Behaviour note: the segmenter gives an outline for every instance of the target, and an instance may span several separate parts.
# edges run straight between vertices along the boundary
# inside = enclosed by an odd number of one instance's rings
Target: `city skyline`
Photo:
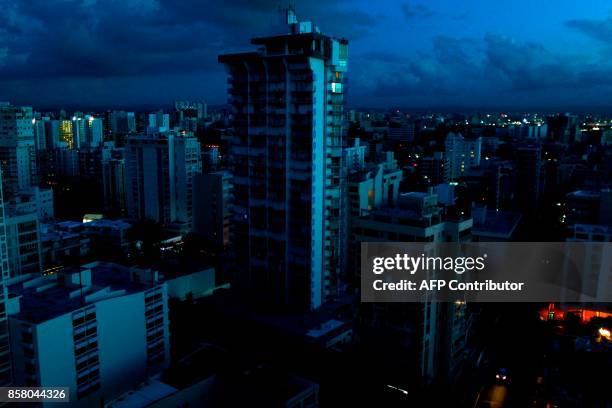
[[[366,4],[364,0],[315,1],[281,8],[267,0],[231,0],[226,4],[161,0],[67,0],[27,2],[0,0],[0,386],[0,402],[64,402],[73,407],[362,407],[612,407],[608,386],[612,361],[612,107],[604,108],[611,77],[608,6],[595,2],[588,8],[562,0],[555,6],[521,0],[505,7],[474,0],[455,8],[449,0]]]
[[[504,9],[482,1],[471,1],[460,6],[444,0],[426,2],[379,2],[373,5],[365,2],[296,2],[296,11],[300,20],[311,20],[325,32],[348,39],[351,45],[348,105],[356,107],[397,107],[534,108],[556,110],[607,109],[610,105],[605,96],[611,87],[612,66],[609,62],[612,25],[610,5],[603,1],[592,1],[588,8],[567,0],[555,3],[518,1]],[[279,4],[269,1],[251,2],[231,1],[222,9],[211,10],[200,3],[155,1],[107,2],[86,1],[32,2],[1,0],[0,5],[6,12],[0,18],[0,99],[41,108],[74,107],[148,106],[169,104],[172,99],[194,98],[206,100],[212,105],[226,104],[224,70],[215,62],[218,53],[245,51],[251,37],[283,32],[277,10]]]

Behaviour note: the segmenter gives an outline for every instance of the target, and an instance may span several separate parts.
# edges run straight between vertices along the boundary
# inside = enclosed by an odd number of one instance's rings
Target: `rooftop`
[[[601,195],[600,191],[584,190],[578,190],[568,193],[567,196],[569,198],[577,198],[594,199],[598,199]]]
[[[473,219],[473,226],[472,230],[474,234],[481,235],[492,235],[509,238],[513,234],[521,220],[522,216],[520,213],[503,211],[498,211],[487,209],[483,207],[477,207],[472,211]]]
[[[157,281],[156,273],[150,270],[131,268],[119,264],[99,262],[94,262],[78,267],[67,267],[52,275],[43,277],[36,274],[22,275],[11,279],[6,282],[10,300],[19,297],[19,309],[14,315],[19,318],[34,323],[40,323],[60,316],[101,300],[139,292],[143,291],[153,286],[152,280]],[[137,274],[141,279],[135,280]]]

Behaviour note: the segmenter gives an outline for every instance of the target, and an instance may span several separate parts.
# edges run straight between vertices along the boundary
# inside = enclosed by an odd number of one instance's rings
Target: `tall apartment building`
[[[449,179],[456,180],[462,177],[467,170],[480,164],[481,154],[481,147],[482,139],[479,137],[475,139],[468,139],[459,134],[450,132],[447,136],[445,143],[445,156],[447,160],[449,168]]]
[[[456,375],[466,351],[466,334],[470,316],[466,309],[465,302],[445,303],[425,299],[423,303],[407,304],[385,304],[373,305],[375,324],[391,327],[402,338],[406,338],[409,347],[416,343],[420,345],[415,358],[419,363],[420,375],[427,380],[438,378],[451,378]],[[453,242],[470,242],[473,221],[470,217],[455,219],[445,218],[438,205],[438,196],[431,189],[426,192],[413,192],[400,194],[396,208],[383,208],[372,211],[369,215],[355,219],[352,229],[354,242],[421,242],[430,243]]]
[[[367,152],[367,146],[362,144],[359,138],[357,138],[353,141],[353,145],[349,146],[344,149],[344,163],[348,172],[357,172],[363,170],[365,167],[365,159]]]
[[[51,119],[47,117],[42,119],[43,125],[44,123],[45,147],[47,149],[51,149],[56,148],[60,139],[60,121]]]
[[[328,299],[337,295],[341,288],[339,279],[345,267],[346,251],[345,169],[343,165],[345,90],[345,74],[347,70],[347,41],[323,35],[311,22],[299,22],[292,10],[287,10],[286,15],[290,33],[252,39],[251,43],[260,48],[255,52],[221,55],[218,60],[227,67],[229,74],[229,102],[232,107],[234,120],[232,157],[234,161],[236,257],[240,274],[237,284],[276,302],[301,309],[315,309]]]
[[[179,121],[187,117],[190,117],[198,119],[205,118],[207,117],[207,106],[206,102],[183,100],[174,100],[174,106],[175,110],[179,115],[178,117]]]
[[[108,120],[108,131],[112,134],[120,134],[131,133],[136,131],[136,118],[134,112],[117,111],[113,111],[107,114]]]
[[[11,280],[8,284],[12,297],[8,307],[12,344],[14,348],[13,359],[15,383],[24,386],[69,387],[72,406],[93,406],[134,386],[166,367],[169,360],[168,284],[158,281],[155,271],[128,268],[120,265],[96,262],[75,268],[66,268],[48,277],[27,275]]]
[[[170,130],[170,115],[164,113],[161,109],[160,111],[153,113],[148,114],[146,120],[146,125],[145,129],[147,133],[151,133],[166,132]]]
[[[59,127],[58,142],[60,146],[69,149],[74,149],[73,123],[74,124],[71,120],[64,119],[59,121]]]
[[[39,117],[38,118],[34,117],[32,120],[33,131],[33,135],[35,144],[35,150],[37,151],[46,149],[47,140],[46,139],[46,134],[45,129],[46,131],[45,121]],[[46,117],[47,121],[50,119]]]
[[[102,119],[94,117],[90,115],[86,115],[84,119],[84,132],[83,137],[80,137],[79,142],[79,147],[85,147],[94,148],[102,145],[103,141],[103,126]]]
[[[171,132],[166,134],[141,135],[128,138],[125,150],[126,194],[127,213],[130,218],[137,220],[147,218],[163,224],[183,224],[190,228],[192,223],[193,176],[201,172],[202,167],[200,149],[200,145],[195,137],[184,135],[177,135]]]
[[[21,189],[28,188],[36,183],[36,155],[34,133],[34,119],[31,107],[19,107],[6,104],[0,104],[0,158],[4,179],[4,193],[8,198]]]
[[[415,124],[403,120],[399,122],[391,122],[388,129],[388,139],[391,140],[404,143],[412,143],[415,139]]]
[[[104,206],[107,212],[117,214],[124,214],[126,210],[126,190],[125,167],[125,159],[121,158],[110,158],[102,160],[103,190],[104,188]]]
[[[194,179],[194,189],[193,193],[194,201],[194,205],[193,218],[194,224],[193,228],[195,233],[198,234],[210,244],[219,249],[226,248],[230,243],[230,228],[233,196],[232,191],[232,175],[226,171],[220,171],[206,174],[198,174]]]
[[[420,157],[417,170],[422,183],[435,186],[449,181],[449,168],[448,161],[444,156],[444,152],[433,152],[432,156],[424,156]]]
[[[42,247],[40,235],[39,213],[35,210],[22,213],[11,213],[7,211],[4,218],[8,256],[11,277],[31,273],[38,274],[42,274]]]
[[[465,199],[497,210],[504,210],[510,207],[514,199],[514,192],[517,181],[515,175],[516,171],[511,161],[496,159],[482,161],[480,165],[467,170],[464,175],[463,179],[466,189]]]
[[[395,205],[399,196],[399,188],[403,177],[402,172],[393,156],[393,152],[386,152],[386,160],[374,165],[368,166],[359,171],[353,171],[348,177],[348,187],[347,191],[348,203],[348,211],[350,220],[367,214],[374,209],[382,207],[391,207]]]
[[[8,294],[5,282],[9,277],[9,267],[5,221],[4,202],[2,188],[2,172],[0,169],[0,386],[8,386],[12,385],[12,376],[9,329],[7,314],[7,302]]]
[[[67,148],[74,148],[78,149],[83,148],[92,148],[100,146],[103,141],[103,125],[101,119],[90,115],[85,115],[84,117],[78,116],[73,116],[70,122],[70,133],[69,133],[67,120],[64,125],[65,127],[64,132],[61,137],[62,141],[66,142]]]
[[[515,148],[514,155],[514,159],[516,166],[516,174],[517,186],[515,198],[516,208],[528,211],[533,211],[537,208],[544,185],[544,169],[542,157],[542,148],[540,144],[520,144]]]
[[[20,191],[16,196],[12,197],[12,200],[6,202],[5,206],[9,214],[21,214],[33,212],[36,212],[40,221],[45,221],[54,218],[54,209],[53,190],[49,188],[32,187],[32,188]]]

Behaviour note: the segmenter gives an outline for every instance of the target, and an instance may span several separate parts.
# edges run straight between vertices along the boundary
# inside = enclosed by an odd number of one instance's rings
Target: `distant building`
[[[567,194],[565,198],[563,220],[570,227],[575,224],[606,225],[612,226],[612,190],[606,188],[599,190],[578,190]]]
[[[171,132],[165,135],[160,134],[144,136],[140,135],[128,138],[125,150],[126,170],[126,192],[127,214],[131,219],[138,220],[148,218],[163,224],[182,223],[189,229],[192,223],[193,176],[201,172],[201,162],[200,145],[195,137],[189,136],[176,135]]]
[[[46,131],[45,120],[41,120],[40,118],[33,118],[32,123],[34,136],[35,148],[36,151],[43,150],[47,148],[47,144]],[[48,121],[50,118],[44,118]]]
[[[97,255],[109,257],[126,255],[130,247],[131,242],[128,236],[129,231],[132,227],[132,224],[122,220],[112,220],[104,218],[83,223],[83,235],[89,238],[92,252]]]
[[[79,141],[79,147],[87,147],[92,148],[101,146],[104,140],[103,135],[103,126],[102,119],[87,115],[84,120],[85,122],[85,131],[83,137]]]
[[[152,133],[168,132],[170,129],[170,118],[169,114],[165,114],[160,110],[159,112],[153,113],[148,114],[147,118],[146,129],[147,134]]]
[[[402,172],[393,156],[393,152],[387,152],[385,161],[379,164],[365,168],[360,171],[353,171],[348,178],[348,188],[347,195],[348,199],[349,215],[351,218],[358,217],[368,214],[371,210],[382,207],[393,207],[397,202],[399,195],[399,188],[402,178]]]
[[[26,274],[42,274],[42,248],[40,236],[40,226],[37,212],[28,212],[30,213],[5,214],[6,243],[8,254],[8,259],[11,277]]]
[[[612,128],[610,128],[602,131],[601,136],[600,142],[602,146],[608,146],[612,145]]]
[[[537,208],[544,183],[541,146],[538,144],[525,145],[521,144],[515,148],[514,163],[515,161],[515,175],[517,182],[515,200],[515,205],[517,210],[532,211]]]
[[[546,118],[548,129],[548,137],[554,141],[568,144],[574,142],[580,131],[580,129],[577,116],[568,114],[559,114],[552,116]]]
[[[548,125],[539,123],[537,124],[530,124],[510,125],[509,130],[510,134],[514,137],[520,139],[530,139],[543,140],[547,138],[548,134]]]
[[[455,220],[450,219],[444,220],[441,211],[438,206],[438,195],[431,190],[427,192],[412,192],[400,194],[395,208],[381,208],[373,211],[368,215],[355,219],[353,232],[358,242],[455,242],[471,242],[472,218],[466,218]]]
[[[513,206],[513,199],[515,198],[517,180],[515,174],[515,166],[509,161],[501,160],[487,159],[482,161],[480,165],[472,168],[466,171],[463,180],[466,189],[465,194],[465,198],[471,202],[478,203],[492,209],[499,210],[506,210]]]
[[[60,121],[47,118],[43,118],[42,122],[44,126],[45,145],[45,149],[52,149],[57,147],[60,139]],[[42,147],[42,141],[38,144]]]
[[[169,332],[167,284],[158,281],[154,272],[124,267],[120,265],[94,262],[78,268],[66,268],[48,277],[26,275],[9,281],[8,289],[12,296],[7,309],[11,328],[11,342],[15,348],[12,357],[16,384],[28,386],[57,387],[69,387],[72,406],[87,407],[100,404],[136,385],[167,366],[169,359]]]
[[[40,221],[45,221],[54,218],[54,211],[53,190],[48,188],[33,187],[29,189],[19,191],[6,206],[8,212],[12,214],[19,213],[19,214],[36,212]]]
[[[116,111],[111,111],[108,116],[110,132],[113,134],[124,134],[136,132],[136,118],[134,112]]]
[[[409,307],[405,305],[383,304],[374,306],[374,325],[385,325],[398,333],[398,337],[407,339],[410,348],[414,350],[414,344],[419,344],[420,348],[415,358],[419,363],[421,375],[428,381],[437,378],[453,378],[460,368],[460,362],[465,358],[466,338],[470,316],[464,302],[444,303],[427,300]],[[372,211],[369,215],[355,219],[352,230],[354,242],[471,242],[473,220],[469,217],[454,219],[445,219],[438,205],[437,195],[431,189],[426,192],[413,192],[400,194],[396,208],[383,208]]]
[[[185,117],[194,117],[198,119],[207,118],[207,104],[204,102],[193,101],[183,100],[174,100],[174,106],[176,111],[181,113],[180,119],[183,119]]]
[[[445,156],[448,162],[449,170],[449,176],[450,180],[456,180],[462,177],[467,170],[480,164],[481,156],[481,145],[482,139],[479,137],[475,139],[468,139],[459,134],[450,132],[447,136],[445,142]]]
[[[612,242],[612,226],[608,225],[597,225],[575,224],[571,228],[571,233],[567,240],[569,242]]]
[[[10,198],[13,194],[22,189],[26,189],[37,184],[36,149],[35,151],[34,126],[35,121],[31,107],[19,107],[6,104],[0,104],[0,162],[2,167],[4,184],[3,189],[6,198]]]
[[[90,115],[86,115],[85,117],[75,116],[72,118],[71,125],[72,134],[70,139],[67,134],[63,136],[63,140],[68,143],[68,148],[75,148],[79,149],[84,148],[91,148],[100,146],[103,142],[103,127],[101,118],[96,118]]]
[[[444,156],[444,152],[435,152],[430,156],[421,156],[419,159],[417,170],[419,176],[420,182],[433,186],[448,182],[450,177],[449,172],[450,168],[447,160]]]
[[[127,209],[126,196],[126,181],[125,158],[109,158],[102,161],[102,168],[104,200],[104,206],[107,212],[124,215]]]
[[[9,386],[14,385],[12,373],[11,351],[11,347],[7,314],[7,297],[8,293],[5,285],[6,281],[9,277],[9,260],[6,242],[7,243],[4,202],[2,188],[2,171],[0,168],[0,281],[1,285],[0,296],[0,309],[5,311],[5,313],[0,313],[0,386]]]
[[[367,146],[360,143],[360,139],[356,138],[353,142],[354,144],[344,149],[344,154],[345,158],[344,160],[348,173],[359,171],[364,169],[365,165],[365,159],[367,151]]]
[[[59,135],[58,146],[63,147],[69,149],[73,149],[75,146],[74,142],[73,121],[64,119],[59,122]]]
[[[218,145],[213,145],[209,144],[202,147],[202,161],[203,171],[208,172],[213,172],[219,170],[220,160],[221,158]]]
[[[388,129],[388,138],[391,140],[404,143],[412,143],[415,139],[415,127],[414,123],[410,123],[405,121],[399,123],[391,122]]]
[[[204,174],[199,174],[194,177],[193,208],[193,229],[195,233],[201,236],[210,244],[219,249],[226,248],[230,243],[230,230],[232,210],[233,195],[233,191],[232,175],[226,171]]]
[[[182,130],[194,132],[197,132],[199,125],[204,123],[208,116],[207,113],[207,107],[206,103],[202,102],[182,100],[178,100],[174,102],[175,112],[171,118],[172,126],[178,127]]]
[[[41,238],[43,274],[47,274],[67,264],[77,263],[86,257],[90,252],[90,239],[79,232],[74,232],[69,230],[65,230],[57,226],[57,223],[41,224]]]
[[[472,233],[472,238],[474,242],[512,242],[516,236],[517,229],[522,217],[520,213],[505,211],[499,211],[488,209],[483,206],[474,206],[472,209],[473,224]]]

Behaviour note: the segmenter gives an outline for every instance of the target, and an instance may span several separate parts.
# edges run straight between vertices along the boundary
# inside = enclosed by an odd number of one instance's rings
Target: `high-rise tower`
[[[303,309],[316,309],[326,300],[336,296],[341,289],[340,278],[345,265],[346,253],[345,169],[343,165],[345,90],[345,77],[347,69],[347,41],[323,35],[311,22],[299,22],[290,8],[285,14],[290,33],[253,39],[251,43],[260,47],[256,52],[221,55],[218,60],[227,66],[229,74],[229,102],[233,109],[234,127],[232,157],[234,161],[235,205],[235,244],[238,272],[237,283],[286,305]]]
[[[9,276],[9,265],[8,258],[7,241],[5,225],[4,199],[2,189],[2,171],[0,171],[0,386],[10,386],[12,383],[12,378],[10,346],[7,312],[6,301],[7,303],[7,289],[5,285],[5,281]]]

